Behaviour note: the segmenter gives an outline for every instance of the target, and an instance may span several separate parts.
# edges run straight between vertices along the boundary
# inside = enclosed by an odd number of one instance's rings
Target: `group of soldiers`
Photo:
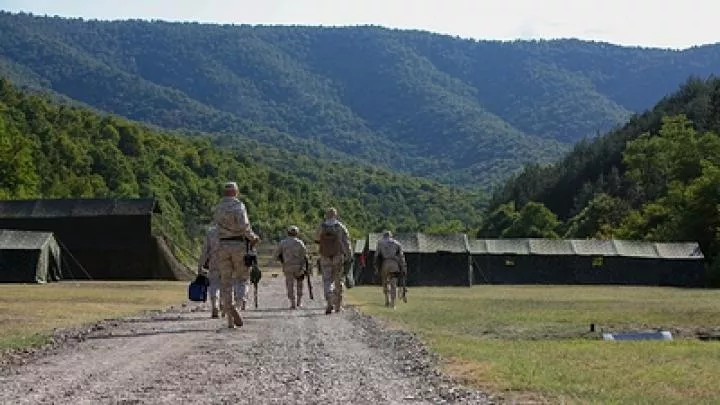
[[[213,213],[213,225],[206,234],[198,266],[198,272],[207,273],[210,284],[208,290],[213,318],[226,317],[229,329],[244,325],[239,311],[246,309],[250,274],[253,263],[257,263],[257,246],[260,240],[259,236],[253,232],[245,206],[239,198],[239,190],[236,182],[226,182],[223,188],[223,196]],[[328,208],[325,212],[325,218],[317,228],[314,237],[319,249],[319,270],[322,276],[326,304],[325,314],[343,311],[343,287],[345,264],[352,260],[352,254],[349,234],[346,226],[338,218],[338,211],[334,208]],[[296,226],[288,226],[287,237],[280,242],[273,255],[274,259],[281,262],[286,283],[287,295],[292,310],[302,306],[303,278],[309,275],[309,255],[306,245],[299,237],[300,229]],[[384,231],[382,240],[378,241],[375,259],[375,272],[380,270],[386,306],[394,308],[399,278],[407,274],[407,268],[401,244],[394,240],[390,231]]]

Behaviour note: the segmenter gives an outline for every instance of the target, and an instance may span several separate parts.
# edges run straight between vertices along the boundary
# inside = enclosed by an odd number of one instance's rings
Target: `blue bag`
[[[207,293],[208,283],[206,278],[199,276],[196,280],[191,283],[188,288],[188,297],[190,301],[203,302],[207,302]]]

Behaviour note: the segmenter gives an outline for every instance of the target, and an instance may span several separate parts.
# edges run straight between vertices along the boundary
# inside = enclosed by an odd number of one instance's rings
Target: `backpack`
[[[333,257],[343,253],[342,250],[341,231],[338,224],[328,225],[324,223],[321,226],[319,246],[319,252],[322,257]]]

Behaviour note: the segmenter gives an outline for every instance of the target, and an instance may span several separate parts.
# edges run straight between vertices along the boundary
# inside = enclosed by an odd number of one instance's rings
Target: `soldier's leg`
[[[397,293],[398,273],[392,273],[391,277],[389,277],[390,281],[390,304],[393,309],[395,308],[395,304],[397,295]]]
[[[338,312],[342,310],[343,297],[344,281],[344,270],[341,256],[333,259],[333,280],[334,288],[333,286],[334,305],[335,311]]]
[[[241,308],[241,310],[245,310],[246,306],[248,291],[248,279],[242,279],[236,278],[234,281],[235,305]]]
[[[233,282],[243,279],[241,277],[244,267],[244,263],[243,259],[244,253],[242,247],[238,244],[231,250],[229,255],[232,263],[232,276]],[[226,309],[228,316],[228,323],[232,322],[235,326],[242,326],[243,324],[242,318],[239,312],[235,306],[232,305]]]
[[[387,308],[390,304],[389,295],[389,273],[386,268],[382,268],[381,271],[381,280],[383,292],[383,294],[385,301],[385,305]]]
[[[236,290],[235,296],[236,307],[240,307],[241,310],[245,310],[248,298],[249,290],[248,281],[250,277],[250,267],[245,266],[243,258],[241,263],[237,269],[238,271],[236,275]]]
[[[290,308],[295,310],[296,304],[294,287],[295,289],[295,281],[294,276],[292,271],[288,270],[284,270],[285,282],[287,298],[289,299],[290,303]]]
[[[326,314],[331,314],[333,307],[333,292],[334,287],[333,276],[333,268],[331,259],[324,257],[322,257],[320,262],[321,266],[320,267],[322,275],[324,296],[327,304],[326,307]]]
[[[211,306],[211,315],[213,318],[217,318],[219,313],[219,301],[220,279],[219,270],[215,269],[210,271],[208,276],[210,284],[208,290],[208,295],[210,296]]]
[[[296,306],[299,307],[301,306],[301,301],[303,293],[303,284],[304,279],[295,279],[296,285]],[[306,275],[306,277],[310,277],[308,276]]]
[[[234,328],[234,324],[233,319],[230,315],[229,309],[233,308],[233,279],[232,281],[233,266],[230,251],[227,247],[222,246],[218,248],[218,263],[220,274],[221,289],[220,294],[222,300],[223,308],[228,315],[227,320],[229,328]]]

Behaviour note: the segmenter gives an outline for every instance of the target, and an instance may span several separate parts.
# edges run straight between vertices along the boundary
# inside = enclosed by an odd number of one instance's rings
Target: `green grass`
[[[187,282],[148,281],[136,282],[64,282],[38,285],[0,284],[0,350],[23,348],[41,345],[48,342],[54,328],[73,326],[105,319],[132,315],[145,310],[158,309],[187,302]]]
[[[447,371],[474,385],[496,392],[503,392],[510,399],[532,402],[608,404],[688,404],[720,403],[717,381],[720,376],[720,342],[700,342],[694,338],[696,333],[713,329],[720,332],[720,291],[634,287],[520,286],[478,286],[470,288],[410,288],[408,304],[399,303],[396,312],[384,308],[380,287],[357,287],[348,291],[349,300],[363,311],[378,316],[404,328],[416,331],[445,359]],[[608,331],[664,329],[674,332],[675,341],[606,342],[599,339],[599,333],[589,333],[590,322]]]

